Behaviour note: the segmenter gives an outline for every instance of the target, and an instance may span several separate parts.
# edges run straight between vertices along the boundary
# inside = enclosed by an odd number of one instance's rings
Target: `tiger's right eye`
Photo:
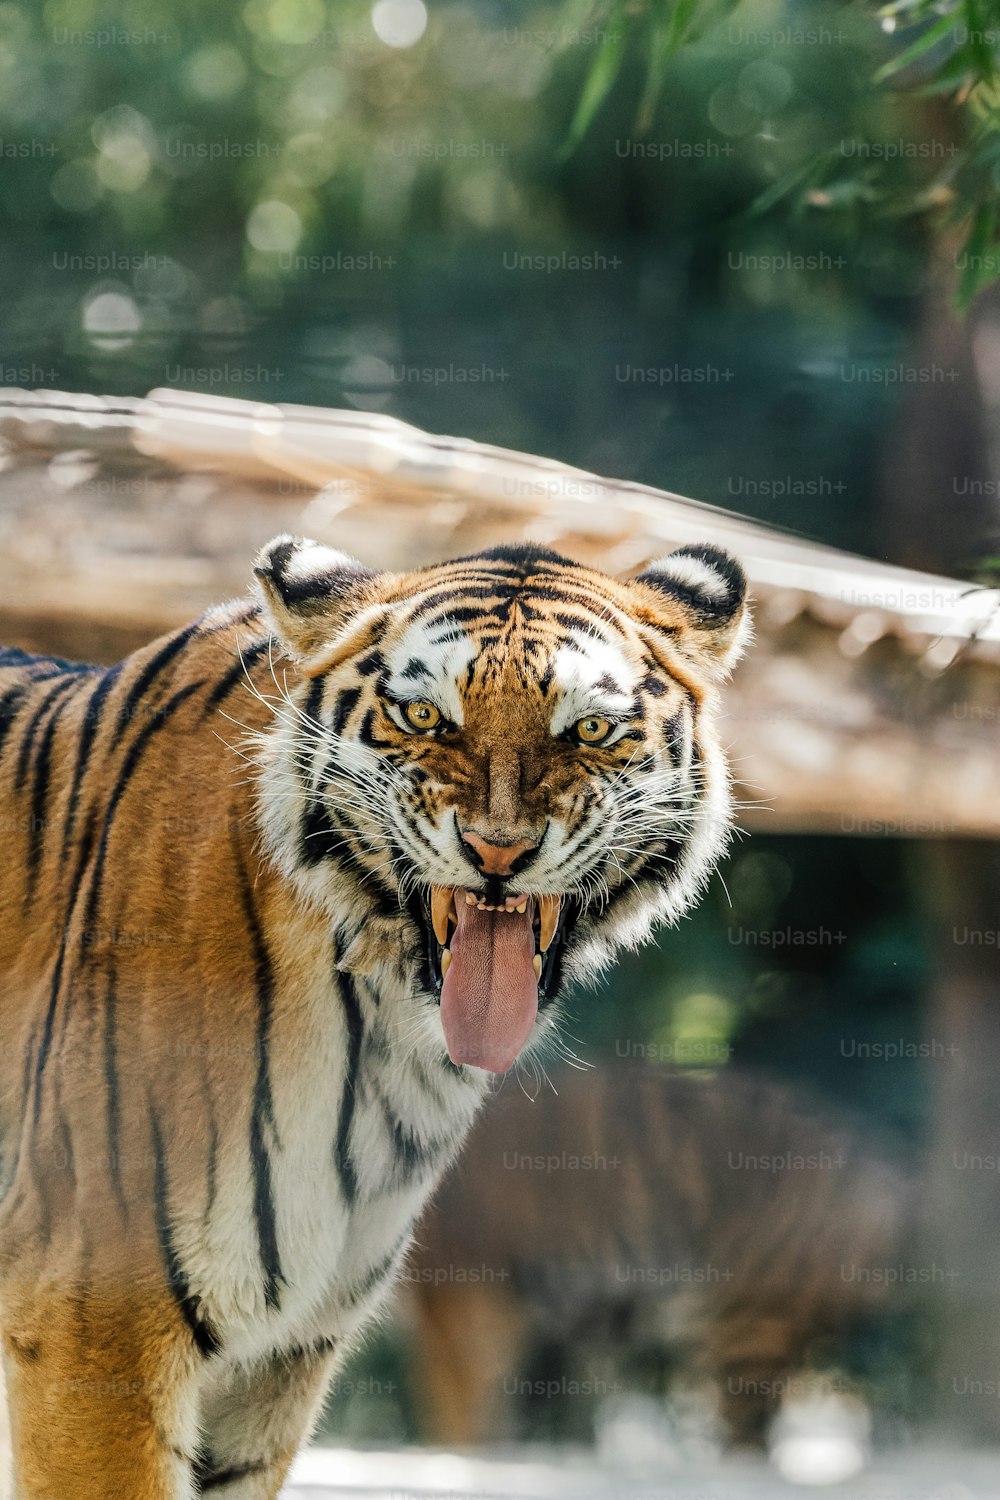
[[[598,716],[590,716],[577,722],[575,726],[575,731],[578,738],[583,744],[596,745],[602,743],[611,733],[613,726],[609,720]]]
[[[409,724],[416,730],[423,732],[427,732],[439,726],[443,717],[437,707],[429,702],[420,700],[406,704],[403,709],[404,716]]]

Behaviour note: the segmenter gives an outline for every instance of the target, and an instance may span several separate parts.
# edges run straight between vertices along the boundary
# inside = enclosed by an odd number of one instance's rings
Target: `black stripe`
[[[45,727],[36,759],[31,793],[28,854],[24,900],[25,910],[29,908],[33,899],[43,852],[48,818],[46,811],[54,738],[59,719],[68,702],[64,697],[56,705]]]
[[[162,648],[151,658],[130,688],[118,711],[118,720],[112,743],[117,746],[131,722],[138,704],[161,671],[182,651],[199,629],[201,621],[196,621],[170,637]]]
[[[366,712],[359,730],[359,739],[369,747],[393,750],[397,748],[393,741],[379,738],[375,733],[374,728],[376,717],[376,712],[375,708],[369,708]]]
[[[309,688],[304,706],[304,712],[307,718],[317,724],[321,723],[321,713],[323,702],[325,684],[323,678],[320,676],[313,679]]]
[[[399,1120],[394,1118],[386,1104],[386,1120],[391,1130],[394,1156],[403,1181],[407,1182],[420,1169],[429,1165],[432,1158],[430,1152],[426,1155],[419,1141]]]
[[[399,818],[416,842],[418,848],[424,847],[425,842],[421,833],[419,820],[404,804],[399,807]]]
[[[543,545],[530,542],[507,544],[497,544],[476,554],[470,554],[455,560],[453,565],[468,564],[472,565],[485,563],[500,564],[513,569],[524,576],[539,574],[545,575],[555,570],[562,571],[579,570],[581,565]]]
[[[25,784],[36,733],[43,718],[75,685],[75,679],[69,678],[58,683],[44,695],[26,726],[19,746],[15,780],[15,789],[20,792]]]
[[[338,736],[342,735],[348,719],[361,696],[361,690],[356,688],[349,688],[341,691],[338,696],[335,707],[332,727],[334,735]]]
[[[62,846],[64,859],[68,856],[82,784],[87,771],[94,739],[100,724],[105,700],[121,673],[123,667],[120,663],[106,671],[91,694],[84,711],[73,778],[64,825]]]
[[[263,1472],[267,1466],[261,1461],[230,1467],[224,1470],[215,1471],[211,1470],[211,1460],[207,1459],[200,1460],[194,1471],[192,1477],[198,1493],[220,1488],[229,1484]]]
[[[395,894],[383,883],[374,867],[368,867],[346,840],[352,834],[359,840],[364,838],[343,813],[339,821],[334,823],[324,802],[314,801],[306,805],[301,826],[301,857],[304,864],[314,866],[327,860],[335,862],[356,876],[376,902],[381,914],[388,915],[399,910]]]
[[[129,1218],[121,1174],[120,1106],[120,1094],[117,1061],[117,987],[115,970],[109,972],[105,1003],[104,1030],[104,1068],[106,1095],[106,1112],[111,1176],[116,1195],[124,1217]]]
[[[420,602],[413,611],[412,618],[416,619],[440,609],[440,619],[472,618],[491,613],[495,607],[508,608],[518,584],[507,580],[487,579],[477,582],[443,583],[434,593]],[[479,600],[478,605],[459,609],[453,607],[461,600]]]
[[[71,1189],[75,1189],[76,1182],[75,1161],[72,1136],[63,1106],[61,1090],[57,1074],[55,1092],[56,1111],[63,1163],[62,1169],[68,1173],[68,1181]]]
[[[251,1464],[232,1464],[226,1469],[216,1469],[216,1461],[205,1448],[195,1459],[191,1478],[198,1494],[204,1494],[206,1490],[217,1490],[224,1485],[232,1485],[239,1479],[249,1479],[251,1475],[262,1475],[267,1467],[263,1460],[256,1460]]]
[[[354,662],[354,668],[360,676],[370,676],[382,670],[385,664],[381,651],[375,650]]]
[[[695,589],[699,603],[695,606],[701,614],[710,618],[718,618],[733,615],[745,596],[747,585],[746,575],[740,563],[728,553],[706,544],[690,544],[677,549],[673,557],[689,557],[699,562],[709,570],[714,582],[723,581],[726,590],[725,597],[721,600],[699,588]],[[655,571],[642,575],[642,581],[664,588],[664,583],[657,584],[658,577],[663,577]],[[669,591],[676,591],[676,585],[670,580],[666,585]]]
[[[201,718],[207,718],[242,680],[248,676],[247,669],[267,654],[271,645],[271,637],[266,637],[240,650],[240,658],[228,669],[217,683],[208,697]]]
[[[5,669],[22,666],[27,666],[40,659],[18,647],[0,647],[0,667]]]
[[[41,1107],[41,1090],[42,1078],[51,1048],[54,1024],[60,991],[73,904],[92,850],[93,840],[93,825],[89,823],[81,840],[70,889],[70,895],[66,918],[62,927],[44,1024],[35,1065],[33,1113],[33,1126],[37,1128]]]
[[[552,617],[557,623],[573,635],[581,632],[589,636],[603,641],[604,637],[595,627],[593,615],[586,612],[586,606],[580,606],[585,612],[580,615],[573,615],[563,611],[556,612]],[[573,644],[572,639],[568,644]]]
[[[514,583],[477,585],[459,584],[451,586],[444,584],[431,597],[423,599],[413,612],[413,619],[439,609],[441,619],[475,618],[476,614],[504,618],[510,606],[515,606],[526,619],[559,619],[558,615],[548,616],[534,608],[539,602],[581,608],[592,618],[598,613],[609,625],[604,615],[610,600],[597,593],[582,592],[576,580],[568,580],[565,587],[556,582],[548,583],[529,583],[519,580]],[[459,610],[453,607],[458,600],[480,600],[480,609],[464,606]]]
[[[602,908],[602,916],[606,916],[636,889],[632,880],[645,880],[666,885],[674,874],[686,848],[685,840],[676,836],[669,836],[662,841],[643,849],[641,863],[629,872],[632,879],[624,881],[612,889]],[[662,863],[669,866],[669,874],[653,872],[653,867]]]
[[[209,1101],[209,1113],[210,1111],[208,1157],[206,1171],[206,1204],[203,1221],[207,1227],[215,1203],[217,1188],[218,1150],[218,1126],[214,1111]],[[206,1098],[209,1096],[206,1079]]]
[[[594,843],[606,837],[607,830],[604,822],[599,820],[597,824],[587,833],[581,836],[575,831],[571,839],[560,852],[561,863],[564,867],[571,862],[575,862],[580,856],[591,848]],[[594,803],[591,797],[582,813],[582,821],[585,821]]]
[[[50,667],[54,670],[51,675],[71,673],[77,677],[99,672],[103,669],[91,664],[73,662],[50,655],[36,655],[15,647],[2,647],[0,651],[0,669],[11,669],[17,667],[24,667],[29,669]]]
[[[152,736],[164,727],[169,718],[190,695],[204,686],[204,680],[197,680],[179,689],[147,723],[131,743],[105,810],[104,820],[86,907],[85,927],[93,927],[97,913],[110,833],[120,801]]]
[[[221,1350],[221,1340],[212,1323],[200,1315],[201,1299],[191,1292],[189,1283],[173,1241],[169,1217],[168,1184],[162,1138],[155,1110],[150,1106],[150,1123],[154,1156],[154,1207],[157,1236],[171,1292],[198,1349],[203,1356],[207,1357]]]
[[[442,621],[449,623],[453,622],[466,623],[477,620],[491,619],[495,618],[495,611],[484,604],[456,607],[450,604],[442,616]]]
[[[300,838],[302,859],[305,864],[311,866],[337,857],[340,841],[324,803],[317,801],[308,803],[303,815]]]
[[[366,712],[361,724],[359,736],[362,742],[371,747],[376,745],[377,741],[374,733],[375,711],[373,708],[369,708]]]
[[[265,1134],[265,1126],[276,1136],[269,1067],[274,991],[273,970],[252,898],[247,872],[240,866],[241,897],[250,940],[257,1005],[257,1065],[250,1124],[250,1150],[254,1188],[254,1212],[260,1257],[265,1279],[265,1304],[276,1309],[280,1304],[280,1286],[286,1283],[281,1267],[278,1245],[270,1156]]]
[[[591,617],[599,616],[604,624],[612,626],[617,629],[613,620],[606,617],[605,612],[612,599],[598,591],[580,587],[578,580],[567,580],[566,585],[531,585],[525,590],[532,601],[542,600],[548,603],[570,605],[586,611]]]
[[[381,1106],[387,1130],[391,1138],[396,1167],[396,1180],[406,1184],[417,1172],[429,1168],[445,1149],[452,1145],[449,1141],[437,1139],[422,1142],[405,1122],[401,1120],[383,1090],[373,1083],[373,1090]],[[384,1045],[380,1049],[384,1056]]]
[[[335,1352],[338,1346],[336,1339],[331,1336],[321,1338],[307,1345],[295,1344],[272,1351],[269,1360],[272,1367],[278,1366],[287,1371],[300,1362],[312,1363]]]
[[[12,727],[25,699],[27,690],[22,685],[9,689],[0,696],[0,751]]]
[[[687,847],[681,839],[672,836],[664,840],[653,844],[643,849],[635,862],[626,865],[626,871],[631,881],[641,881],[665,885],[673,880]],[[625,893],[620,885],[614,889],[604,910],[612,910]]]
[[[441,981],[438,966],[438,946],[430,921],[429,904],[425,904],[425,898],[416,890],[410,887],[405,896],[406,909],[410,920],[423,938],[420,950],[417,978],[418,989],[423,992],[436,995]],[[390,850],[393,859],[404,853],[396,843]]]
[[[363,1018],[353,980],[349,974],[337,972],[335,952],[335,982],[338,986],[343,1004],[348,1043],[346,1069],[343,1084],[334,1154],[334,1159],[344,1199],[349,1208],[353,1205],[357,1191],[357,1172],[350,1153],[350,1135],[355,1109],[359,1067],[363,1036]]]
[[[683,708],[679,708],[673,715],[664,721],[662,728],[662,732],[665,748],[671,764],[675,769],[680,767],[683,760],[685,737],[685,717]]]

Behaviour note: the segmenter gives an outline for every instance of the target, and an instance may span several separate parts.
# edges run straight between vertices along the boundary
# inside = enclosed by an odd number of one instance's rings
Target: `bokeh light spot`
[[[267,13],[267,25],[270,35],[278,42],[293,45],[302,45],[311,42],[324,27],[326,15],[322,0],[271,0]]]
[[[99,202],[102,196],[102,186],[93,164],[86,159],[79,159],[66,164],[55,173],[50,184],[50,194],[60,208],[73,213],[85,213],[93,209]]]
[[[118,105],[98,116],[92,127],[91,134],[99,153],[95,171],[103,185],[116,191],[133,192],[143,185],[150,171],[152,154],[156,146],[155,135],[147,119],[128,105]]]
[[[713,92],[708,102],[708,114],[711,124],[723,135],[733,137],[745,136],[759,124],[760,114],[741,94],[734,85],[722,85]]]
[[[384,360],[371,354],[358,354],[348,361],[342,372],[345,399],[354,407],[363,410],[382,410],[388,404],[395,383],[392,366]]]
[[[775,112],[783,108],[791,96],[793,89],[792,77],[785,67],[765,59],[758,59],[744,67],[740,73],[737,87],[740,99],[750,108],[762,114]]]
[[[249,215],[246,231],[247,238],[255,250],[276,253],[290,253],[294,251],[302,235],[302,221],[294,209],[279,200],[269,200],[257,204]]]
[[[426,29],[428,17],[423,0],[376,0],[371,13],[372,24],[378,38],[388,46],[400,49],[412,47],[420,40]]]
[[[92,288],[85,299],[83,307],[83,330],[93,346],[107,352],[115,352],[129,347],[142,327],[143,319],[137,304],[130,292],[120,284],[106,284]]]
[[[199,97],[210,101],[223,100],[232,96],[245,84],[248,74],[246,63],[236,47],[227,43],[218,43],[199,48],[187,62],[184,71],[184,78],[189,91]]]

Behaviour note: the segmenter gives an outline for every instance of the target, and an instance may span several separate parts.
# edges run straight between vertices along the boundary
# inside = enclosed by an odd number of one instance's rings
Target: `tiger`
[[[748,586],[740,563],[712,544],[684,546],[622,582],[540,547],[505,547],[392,575],[318,542],[282,534],[257,555],[249,597],[217,607],[107,669],[6,649],[0,656],[0,804],[3,826],[0,1094],[0,1320],[17,1500],[272,1500],[315,1422],[336,1367],[383,1308],[404,1263],[416,1218],[498,1078],[557,1042],[567,989],[693,903],[731,836],[733,794],[717,718],[721,684],[749,638]]]
[[[901,1306],[879,1269],[899,1263],[919,1237],[920,1176],[906,1165],[895,1142],[871,1140],[872,1130],[809,1090],[731,1062],[705,1075],[668,1066],[606,1061],[584,1073],[564,1063],[550,1073],[551,1088],[506,1092],[478,1117],[460,1155],[420,1220],[402,1281],[410,1391],[425,1441],[441,1446],[473,1446],[510,1438],[518,1428],[520,1379],[540,1350],[571,1352],[574,1370],[613,1367],[616,1378],[666,1364],[675,1377],[702,1385],[715,1410],[717,1438],[728,1447],[766,1448],[785,1389],[817,1387],[807,1365],[851,1336],[887,1327]]]

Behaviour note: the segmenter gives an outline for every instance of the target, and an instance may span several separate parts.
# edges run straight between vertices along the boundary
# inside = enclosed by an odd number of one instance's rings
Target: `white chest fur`
[[[315,996],[303,996],[294,1056],[281,1056],[282,1038],[276,1034],[270,1076],[271,1101],[259,1143],[267,1161],[267,1233],[261,1234],[260,1172],[247,1148],[246,1129],[227,1128],[220,1150],[218,1188],[210,1214],[178,1224],[177,1241],[205,1316],[218,1330],[227,1361],[248,1363],[272,1351],[348,1340],[373,1313],[397,1277],[414,1221],[439,1177],[459,1147],[485,1089],[485,1076],[446,1062],[437,1013],[402,996],[378,992],[366,981],[347,979],[340,995],[318,982]]]

